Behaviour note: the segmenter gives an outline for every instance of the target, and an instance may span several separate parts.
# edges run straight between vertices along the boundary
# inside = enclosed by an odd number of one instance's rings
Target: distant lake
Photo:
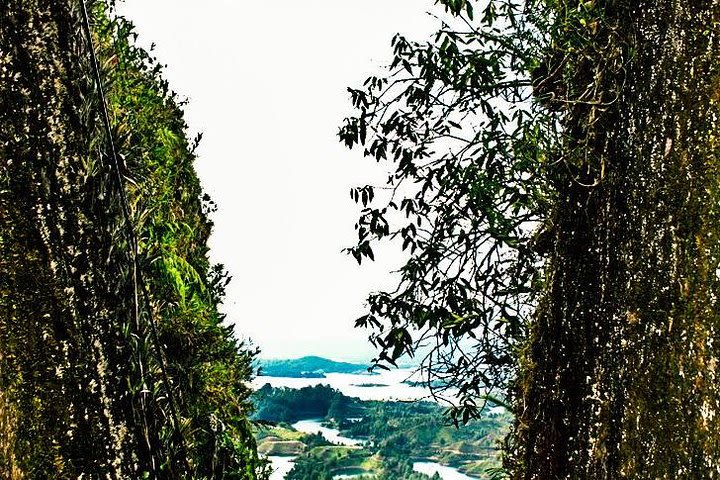
[[[328,373],[325,378],[297,378],[258,376],[253,381],[253,387],[258,389],[267,383],[274,387],[285,387],[298,389],[309,386],[328,385],[351,397],[356,397],[362,400],[383,400],[387,401],[396,400],[433,400],[427,388],[420,386],[415,386],[404,383],[405,379],[416,383],[421,380],[419,375],[415,374],[413,369],[398,369],[389,371],[380,371],[376,374],[369,374],[365,373],[357,374]]]
[[[286,475],[290,472],[294,465],[294,461],[296,457],[291,457],[271,456],[267,458],[271,461],[273,472],[270,477],[270,480],[284,480]]]
[[[434,462],[415,462],[413,465],[413,470],[417,472],[425,474],[432,477],[437,472],[443,480],[478,480],[474,477],[468,476],[451,467],[444,466]]]
[[[360,440],[341,436],[339,430],[322,426],[321,420],[302,420],[291,425],[297,430],[305,433],[314,434],[320,433],[323,437],[332,443],[347,446],[356,446],[364,443]]]

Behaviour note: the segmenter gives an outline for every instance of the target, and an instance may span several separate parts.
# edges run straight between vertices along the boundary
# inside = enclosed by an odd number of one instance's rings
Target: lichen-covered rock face
[[[3,419],[0,466],[18,478],[73,478],[84,471],[103,478],[121,478],[135,475],[132,455],[140,441],[128,415],[130,397],[122,392],[130,351],[119,343],[120,326],[129,321],[128,302],[121,299],[129,286],[116,281],[127,276],[123,255],[117,252],[119,209],[109,201],[108,174],[100,169],[95,120],[88,112],[94,108],[91,83],[77,16],[69,2],[25,1],[6,4],[0,14],[0,160],[1,164],[0,219],[1,242],[0,279],[2,314],[0,321],[0,383]]]
[[[227,277],[207,262],[207,240],[211,226],[193,165],[193,147],[186,138],[182,112],[149,55],[132,45],[132,25],[111,17],[104,2],[88,2],[96,46],[106,90],[131,219],[139,240],[138,267],[149,292],[146,297],[136,288],[132,246],[120,199],[118,182],[108,157],[108,139],[100,119],[101,105],[92,74],[87,37],[82,32],[80,0],[8,0],[0,11],[0,292],[0,478],[23,479],[229,478],[256,479],[261,469],[247,419],[252,352],[233,338],[217,309]]]
[[[717,377],[720,334],[720,162],[718,144],[720,65],[720,2],[713,0],[593,1],[560,3],[558,22],[566,21],[556,42],[564,62],[561,94],[568,136],[562,170],[554,181],[559,195],[554,219],[555,248],[547,267],[547,292],[537,312],[518,383],[518,417],[513,442],[519,448],[508,462],[515,479],[720,479],[720,384]]]

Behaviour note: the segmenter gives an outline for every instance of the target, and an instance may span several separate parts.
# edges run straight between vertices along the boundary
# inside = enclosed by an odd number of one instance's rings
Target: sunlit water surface
[[[414,471],[426,474],[432,477],[437,472],[443,480],[478,480],[473,477],[468,476],[451,467],[444,466],[434,462],[414,462],[413,467]]]
[[[290,472],[294,465],[294,461],[296,457],[291,457],[271,456],[268,457],[271,462],[273,470],[270,480],[284,480],[286,475]]]
[[[322,427],[321,420],[311,419],[313,420],[302,420],[291,425],[297,430],[306,433],[315,434],[319,433],[326,439],[332,443],[347,446],[356,446],[364,443],[360,440],[342,436],[341,437],[339,430],[323,426]]]

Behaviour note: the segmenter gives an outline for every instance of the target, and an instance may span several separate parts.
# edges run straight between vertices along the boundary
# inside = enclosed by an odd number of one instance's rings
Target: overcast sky
[[[353,329],[353,320],[363,312],[364,299],[370,290],[392,285],[391,269],[401,264],[401,254],[392,248],[381,252],[377,264],[358,267],[354,259],[340,252],[356,238],[353,227],[359,209],[349,198],[350,186],[382,180],[386,174],[369,160],[363,160],[359,152],[348,152],[336,139],[337,127],[350,111],[346,86],[359,86],[368,75],[378,73],[391,57],[390,40],[396,31],[421,40],[431,33],[437,21],[425,13],[432,4],[431,0],[127,0],[119,5],[119,12],[135,22],[142,46],[156,45],[155,54],[166,67],[166,77],[174,90],[191,102],[185,109],[191,133],[204,132],[197,168],[205,189],[219,205],[211,245],[213,261],[224,263],[233,277],[224,309],[242,337],[251,338],[267,358],[292,357],[315,353],[337,359],[368,360],[374,352],[366,340],[366,332]]]

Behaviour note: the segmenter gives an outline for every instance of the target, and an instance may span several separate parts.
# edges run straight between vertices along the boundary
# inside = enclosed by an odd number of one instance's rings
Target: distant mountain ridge
[[[259,360],[260,374],[264,376],[302,378],[324,378],[327,373],[367,373],[368,365],[344,362],[340,362],[317,356],[306,356],[295,359],[289,359]]]

